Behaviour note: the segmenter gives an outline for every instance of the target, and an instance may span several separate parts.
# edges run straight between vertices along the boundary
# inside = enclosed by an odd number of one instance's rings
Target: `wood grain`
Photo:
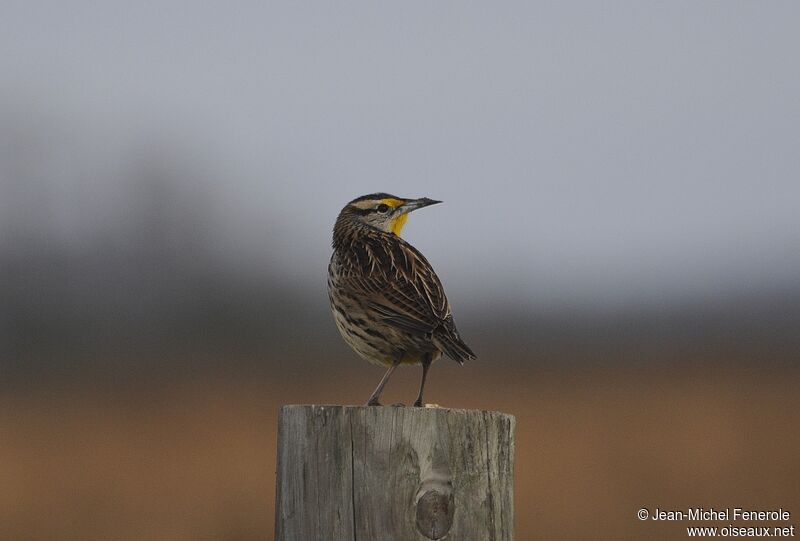
[[[328,406],[283,406],[279,417],[276,513],[276,539],[280,541],[373,541],[442,539],[488,541],[509,541],[513,539],[513,500],[514,416],[496,412],[431,408]]]

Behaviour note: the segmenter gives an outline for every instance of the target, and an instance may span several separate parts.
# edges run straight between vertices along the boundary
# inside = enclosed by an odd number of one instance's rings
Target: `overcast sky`
[[[237,2],[75,2],[4,2],[0,10],[0,111],[4,117],[46,119],[30,129],[59,132],[59,146],[108,172],[124,165],[127,148],[163,145],[195,162],[199,178],[188,180],[187,190],[209,190],[232,257],[263,257],[293,280],[309,280],[323,290],[332,222],[342,205],[357,195],[377,191],[442,199],[446,204],[419,211],[409,222],[404,236],[430,257],[449,290],[460,291],[458,305],[500,299],[540,303],[656,302],[800,285],[800,4],[796,2]],[[95,190],[78,181],[63,187],[62,230],[85,227],[94,212],[113,216],[122,202],[112,196],[121,177],[95,174]],[[59,183],[61,168],[48,180]]]

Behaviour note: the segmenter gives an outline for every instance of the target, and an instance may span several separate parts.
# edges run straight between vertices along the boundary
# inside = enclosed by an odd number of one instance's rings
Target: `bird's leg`
[[[368,400],[365,406],[377,406],[381,405],[378,400],[385,386],[394,370],[399,366],[401,358],[399,355],[393,362],[391,366],[387,370],[374,391]]]
[[[419,407],[423,406],[423,394],[424,388],[426,381],[427,374],[432,361],[430,354],[425,354],[422,359],[422,376],[420,388],[419,393],[417,399],[414,404],[415,407]]]

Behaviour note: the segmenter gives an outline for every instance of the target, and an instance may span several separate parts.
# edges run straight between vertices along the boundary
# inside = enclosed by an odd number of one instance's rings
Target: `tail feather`
[[[433,338],[436,345],[449,357],[462,365],[465,361],[475,359],[476,355],[471,349],[460,337],[454,325],[450,324],[448,328],[442,329],[443,332],[434,333]]]

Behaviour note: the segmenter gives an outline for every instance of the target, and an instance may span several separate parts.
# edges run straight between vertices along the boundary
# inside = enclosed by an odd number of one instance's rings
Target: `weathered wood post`
[[[283,406],[279,418],[276,514],[276,541],[424,541],[444,538],[460,541],[513,541],[513,498],[514,416],[496,412],[431,408],[388,407],[317,406]]]

